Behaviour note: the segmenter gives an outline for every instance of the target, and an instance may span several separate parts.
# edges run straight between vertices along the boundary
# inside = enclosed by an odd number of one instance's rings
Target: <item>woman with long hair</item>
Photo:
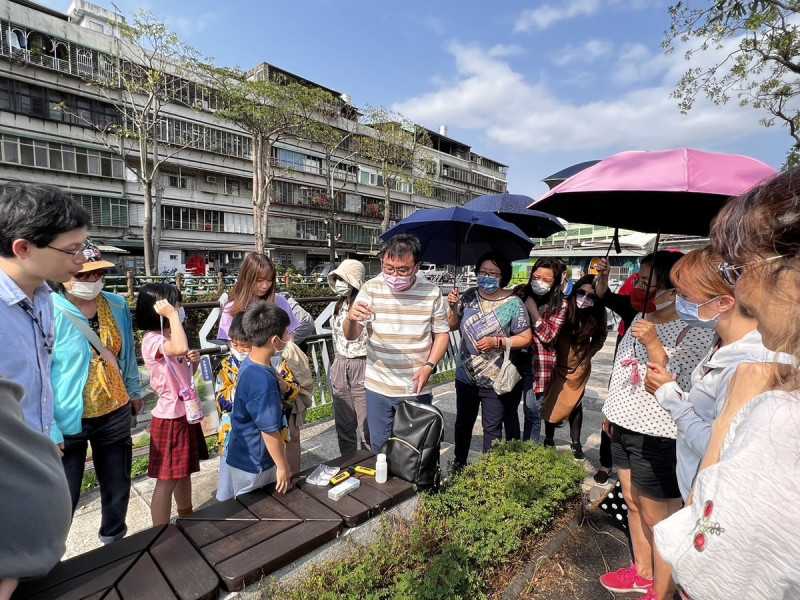
[[[531,270],[528,283],[517,287],[514,292],[522,301],[528,313],[533,339],[529,354],[523,350],[514,359],[523,377],[524,403],[524,410],[523,442],[531,440],[538,443],[541,430],[541,411],[547,389],[550,384],[553,370],[556,363],[555,341],[563,326],[566,317],[567,303],[562,291],[563,279],[567,268],[560,259],[549,257],[542,257],[535,262]]]
[[[580,440],[583,414],[582,400],[591,372],[591,359],[604,345],[608,332],[605,306],[594,291],[595,275],[585,275],[574,284],[572,293],[567,299],[568,307],[566,320],[556,341],[557,360],[550,385],[547,390],[542,411],[545,428],[544,446],[554,446],[554,436],[556,425],[568,419],[570,426],[571,449],[575,458],[579,460],[585,459]]]
[[[289,335],[300,325],[285,297],[277,294],[276,275],[275,266],[271,258],[264,253],[252,253],[247,256],[242,265],[238,279],[230,296],[229,302],[224,307],[219,326],[218,338],[222,340],[228,340],[228,330],[234,316],[245,311],[250,305],[259,300],[268,300],[286,311],[290,319]]]
[[[800,598],[800,517],[796,508],[800,489],[800,372],[797,367],[800,360],[800,171],[794,169],[777,176],[768,183],[728,202],[713,222],[711,232],[712,247],[723,256],[718,271],[734,287],[739,310],[754,317],[765,348],[792,359],[792,365],[764,364],[741,364],[729,384],[724,407],[712,426],[709,445],[687,506],[655,527],[654,540],[659,552],[670,566],[685,598]]]

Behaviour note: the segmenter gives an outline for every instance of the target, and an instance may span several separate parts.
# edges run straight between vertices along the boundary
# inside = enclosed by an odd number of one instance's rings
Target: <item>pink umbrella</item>
[[[739,195],[765,182],[777,173],[774,169],[755,159],[740,155],[710,153],[683,148],[664,151],[632,151],[616,154],[577,173],[552,189],[528,207],[555,215],[571,222],[601,225],[642,231],[694,235],[707,235],[711,221],[728,198]]]

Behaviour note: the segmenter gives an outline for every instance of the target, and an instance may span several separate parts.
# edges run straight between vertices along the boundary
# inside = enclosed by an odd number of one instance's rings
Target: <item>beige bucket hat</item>
[[[351,259],[343,260],[337,268],[329,273],[327,277],[330,288],[334,290],[334,281],[336,277],[340,278],[359,291],[364,282],[365,272],[364,265],[359,261]]]

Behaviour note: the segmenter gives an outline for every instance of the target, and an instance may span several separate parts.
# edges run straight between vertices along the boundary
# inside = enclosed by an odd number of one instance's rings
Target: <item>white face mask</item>
[[[185,314],[185,310],[182,305],[178,310],[179,318],[181,324],[185,321],[186,313]]]
[[[665,296],[669,295],[673,290],[663,290],[656,294],[654,298],[654,302],[656,310],[660,310],[672,305],[675,301],[674,297],[667,301],[662,302],[658,302],[659,297],[663,298]]]
[[[337,295],[342,297],[347,296],[351,293],[351,289],[350,285],[346,282],[342,280],[338,280],[334,282],[333,289]]]
[[[271,365],[277,370],[279,370],[281,365],[282,355],[288,343],[278,338],[278,340],[284,344],[282,348],[279,349],[273,341],[273,347],[275,348],[275,352],[271,359]]]
[[[248,356],[250,352],[241,352],[231,348],[230,351],[232,356],[238,361],[240,365]]]
[[[542,296],[548,293],[552,286],[548,284],[535,279],[530,282],[532,291],[537,295]]]
[[[103,278],[101,278],[95,282],[75,281],[71,282],[71,288],[69,291],[70,294],[78,298],[85,300],[91,300],[98,296],[103,288],[104,284]]]

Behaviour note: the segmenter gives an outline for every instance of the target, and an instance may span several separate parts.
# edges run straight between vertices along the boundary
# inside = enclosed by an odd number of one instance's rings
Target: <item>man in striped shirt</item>
[[[363,285],[343,324],[344,337],[351,340],[357,339],[364,327],[367,327],[367,358],[365,378],[368,422],[372,452],[378,453],[382,445],[391,435],[394,413],[398,404],[409,399],[427,403],[432,401],[431,387],[427,382],[447,350],[450,329],[447,320],[447,306],[439,288],[418,273],[422,254],[419,240],[414,235],[400,234],[389,240],[381,250],[383,272]]]

